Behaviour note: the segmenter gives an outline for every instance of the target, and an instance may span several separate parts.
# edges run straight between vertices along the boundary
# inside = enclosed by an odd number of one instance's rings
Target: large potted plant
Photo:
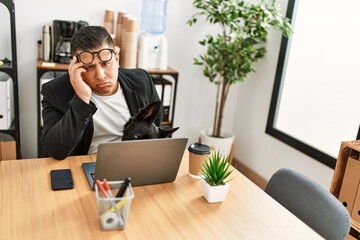
[[[206,161],[204,161],[201,173],[201,186],[203,193],[204,197],[209,203],[220,202],[224,200],[231,186],[228,183],[229,177],[233,171],[233,167],[231,166],[231,162],[229,162],[229,157],[224,155],[219,151],[213,151]]]
[[[219,33],[213,34],[207,34],[199,43],[206,48],[206,52],[198,57],[194,59],[194,64],[203,66],[203,75],[208,78],[210,82],[215,84],[217,89],[215,103],[215,107],[214,120],[212,129],[201,130],[203,142],[217,149],[217,146],[213,146],[213,143],[204,141],[204,134],[214,138],[220,138],[233,137],[230,133],[222,130],[223,116],[228,94],[231,86],[246,79],[250,73],[255,72],[254,63],[265,55],[266,51],[266,44],[269,29],[273,28],[281,30],[285,37],[289,37],[292,33],[292,29],[288,18],[282,16],[280,9],[275,0],[262,0],[258,3],[249,3],[243,0],[211,0],[207,1],[199,0],[194,0],[193,5],[198,11],[188,20],[187,24],[191,26],[197,22],[199,17],[205,17],[205,21],[211,24],[219,26]],[[223,151],[226,155],[231,151],[229,146]]]

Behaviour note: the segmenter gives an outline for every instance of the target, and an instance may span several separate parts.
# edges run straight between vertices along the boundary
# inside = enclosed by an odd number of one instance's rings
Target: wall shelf
[[[0,0],[0,4],[1,3],[6,6],[9,12],[10,19],[11,49],[11,54],[12,58],[10,63],[5,63],[0,66],[0,71],[8,75],[12,79],[13,83],[14,118],[12,123],[8,129],[0,129],[0,133],[8,134],[15,139],[16,145],[16,154],[18,159],[22,158],[21,152],[20,141],[19,106],[18,82],[17,65],[17,57],[16,38],[15,15],[15,5],[13,0]]]

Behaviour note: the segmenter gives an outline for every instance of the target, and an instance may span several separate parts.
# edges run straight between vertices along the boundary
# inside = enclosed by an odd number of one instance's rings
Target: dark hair
[[[87,26],[80,29],[72,36],[71,43],[71,51],[73,55],[74,55],[77,50],[79,50],[88,51],[92,49],[97,48],[105,43],[109,45],[109,47],[114,48],[115,45],[113,40],[111,36],[105,28],[100,26]]]

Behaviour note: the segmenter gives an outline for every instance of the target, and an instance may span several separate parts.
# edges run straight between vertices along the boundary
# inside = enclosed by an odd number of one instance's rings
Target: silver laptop
[[[83,163],[82,165],[91,188],[94,188],[94,179],[102,180],[104,177],[109,181],[121,181],[130,176],[132,186],[138,186],[170,182],[175,181],[179,168],[188,140],[188,138],[164,138],[162,139],[151,139],[130,141],[103,143],[98,146],[97,158],[96,162],[91,162]]]

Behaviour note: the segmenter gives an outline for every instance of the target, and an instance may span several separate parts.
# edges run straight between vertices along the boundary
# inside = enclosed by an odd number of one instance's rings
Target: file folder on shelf
[[[6,74],[1,73],[3,74],[0,74],[0,129],[9,129],[14,119],[14,103],[13,84],[13,80]]]
[[[166,122],[171,121],[172,118],[171,113],[172,105],[171,107],[172,102],[173,94],[172,88],[173,84],[172,82],[166,79],[162,78],[163,79],[158,78],[154,78],[154,80],[155,86],[161,101],[162,101],[163,107],[163,121]]]

